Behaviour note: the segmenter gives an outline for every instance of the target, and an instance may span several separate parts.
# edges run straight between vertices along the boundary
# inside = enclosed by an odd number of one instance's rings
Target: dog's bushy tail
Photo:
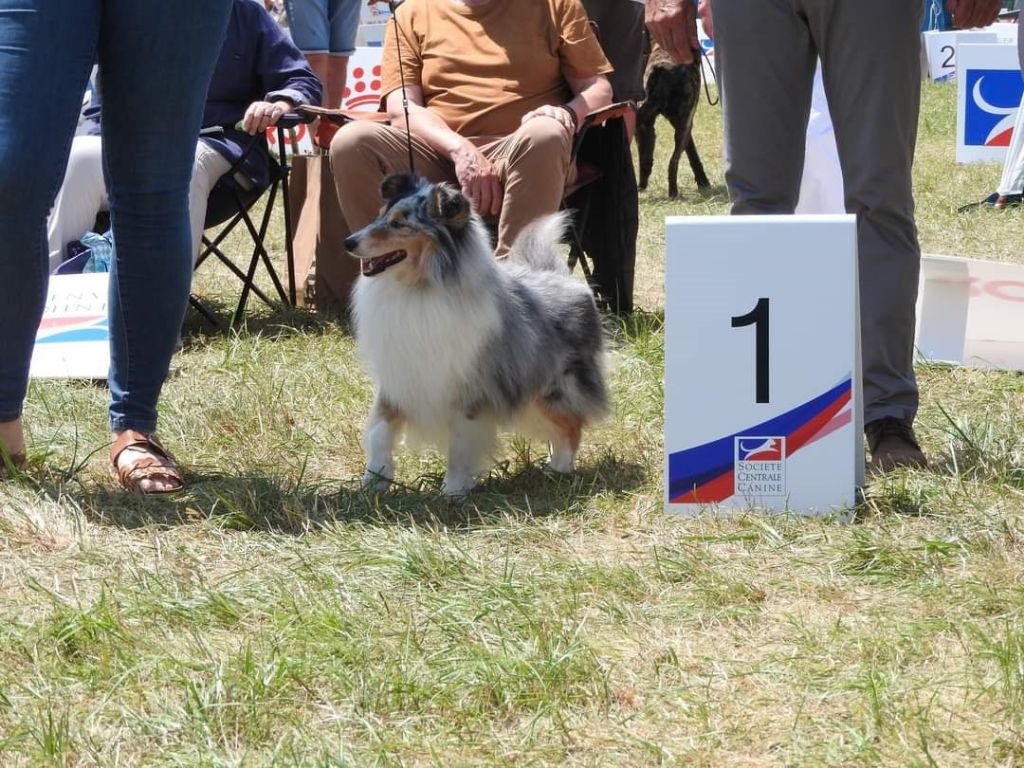
[[[569,275],[565,256],[559,247],[569,223],[569,213],[563,211],[537,219],[521,231],[511,247],[508,257],[510,262],[522,265],[537,271],[549,271]]]

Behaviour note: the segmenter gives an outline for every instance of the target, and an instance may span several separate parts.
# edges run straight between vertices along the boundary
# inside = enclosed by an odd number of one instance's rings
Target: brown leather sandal
[[[124,430],[114,442],[110,452],[113,474],[119,483],[125,490],[148,494],[161,494],[178,492],[184,489],[185,483],[172,455],[161,445],[155,435],[150,435],[134,430]],[[142,480],[163,479],[171,482],[174,486],[163,490],[142,490],[141,485]],[[143,455],[120,466],[118,461],[121,455],[127,449],[137,449],[150,455]]]
[[[24,450],[14,453],[10,453],[5,449],[0,446],[0,478],[7,477],[18,473],[24,470],[27,465],[27,455]]]

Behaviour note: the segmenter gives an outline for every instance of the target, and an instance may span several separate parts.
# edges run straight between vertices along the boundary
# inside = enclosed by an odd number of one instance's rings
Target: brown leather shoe
[[[893,417],[886,417],[871,422],[865,425],[865,432],[871,455],[870,470],[874,472],[886,472],[903,467],[922,468],[927,466],[927,460],[918,443],[911,422]]]

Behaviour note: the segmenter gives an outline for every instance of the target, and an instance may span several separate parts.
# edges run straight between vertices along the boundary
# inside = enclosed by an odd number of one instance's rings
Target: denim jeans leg
[[[116,254],[110,279],[111,388],[110,428],[155,431],[158,398],[174,352],[186,308],[192,275],[192,247],[188,209],[188,191],[207,90],[225,35],[231,0],[179,0],[175,2],[142,3],[137,0],[107,0],[101,29],[99,55],[104,101],[103,129],[104,157]]]
[[[41,318],[47,284],[46,216],[62,180],[82,97],[94,57],[99,28],[100,0],[76,0],[70,3],[44,2],[37,0],[0,0],[0,232],[5,240],[0,265],[0,421],[10,421],[21,416],[35,334]]]

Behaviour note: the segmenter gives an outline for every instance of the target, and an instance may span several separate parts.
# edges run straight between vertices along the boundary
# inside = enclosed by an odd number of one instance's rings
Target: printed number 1
[[[744,315],[732,317],[731,322],[733,328],[755,325],[755,383],[756,393],[755,402],[760,403],[769,403],[769,298],[760,298],[752,311]]]

